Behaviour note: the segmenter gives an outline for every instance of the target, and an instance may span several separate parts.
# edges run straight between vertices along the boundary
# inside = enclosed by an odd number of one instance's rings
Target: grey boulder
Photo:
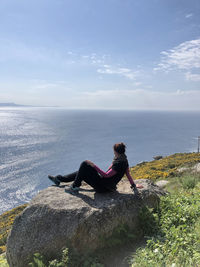
[[[49,260],[59,257],[63,248],[69,245],[78,252],[83,253],[88,250],[92,251],[102,246],[101,241],[103,237],[111,235],[113,230],[121,224],[125,224],[132,228],[138,229],[139,225],[138,216],[140,209],[144,204],[150,207],[156,207],[160,197],[166,193],[159,187],[149,180],[140,180],[135,182],[142,184],[144,188],[139,190],[139,195],[132,192],[129,183],[123,179],[119,184],[116,192],[100,194],[93,192],[87,185],[83,186],[83,190],[74,195],[65,192],[64,184],[59,187],[52,186],[42,191],[31,201],[29,205],[15,220],[7,242],[7,259],[10,267],[27,267],[34,253],[39,252]]]

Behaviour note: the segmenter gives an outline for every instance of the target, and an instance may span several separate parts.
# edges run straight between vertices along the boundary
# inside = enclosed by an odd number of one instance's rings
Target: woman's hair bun
[[[116,152],[120,154],[121,154],[125,153],[126,147],[126,145],[122,142],[120,143],[116,143],[113,147]]]

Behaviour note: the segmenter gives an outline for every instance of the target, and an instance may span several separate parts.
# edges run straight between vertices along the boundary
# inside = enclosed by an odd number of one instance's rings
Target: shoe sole
[[[55,184],[57,186],[61,185],[60,184],[60,182],[57,182],[52,179],[53,178],[55,178],[53,176],[49,175],[48,176],[49,180]]]

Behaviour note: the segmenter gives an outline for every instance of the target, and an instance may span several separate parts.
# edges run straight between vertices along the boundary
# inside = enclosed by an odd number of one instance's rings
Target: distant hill
[[[45,106],[35,105],[37,106],[29,105],[25,105],[13,103],[0,103],[0,107],[55,107],[56,108],[61,106]]]
[[[26,106],[28,105],[24,105],[12,103],[0,103],[0,107],[15,107],[22,106]]]

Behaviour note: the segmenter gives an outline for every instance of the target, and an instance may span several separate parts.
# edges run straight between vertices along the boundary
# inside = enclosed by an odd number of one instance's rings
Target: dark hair
[[[118,143],[114,145],[113,148],[116,152],[120,154],[124,154],[126,149],[126,145],[123,143]]]

